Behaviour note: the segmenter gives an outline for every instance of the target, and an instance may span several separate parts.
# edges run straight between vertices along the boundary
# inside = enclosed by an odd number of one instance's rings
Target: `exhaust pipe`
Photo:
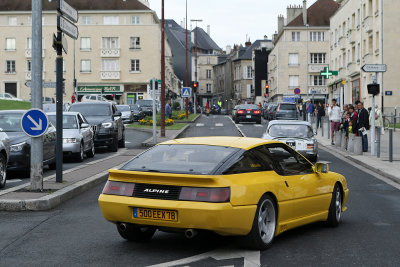
[[[189,239],[190,239],[196,236],[197,235],[197,231],[193,229],[186,229],[184,233],[186,238]]]
[[[124,232],[127,230],[127,224],[125,223],[120,223],[118,226],[121,231]]]

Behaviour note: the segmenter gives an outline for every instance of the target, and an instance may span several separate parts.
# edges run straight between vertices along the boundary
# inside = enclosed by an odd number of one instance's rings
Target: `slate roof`
[[[202,28],[198,27],[197,27],[192,31],[196,36],[196,31],[198,40],[197,41],[197,46],[200,48],[198,49],[207,50],[216,50],[220,51],[222,50],[212,39]]]
[[[171,37],[170,35],[176,39],[184,48],[186,44],[186,42],[185,29],[183,28],[177,23],[173,20],[169,19],[166,19],[165,22],[165,26],[166,32],[169,38]],[[188,41],[189,51],[193,45],[193,44],[191,41],[191,35],[192,34],[188,33]]]
[[[330,17],[336,12],[340,5],[336,1],[332,0],[318,0],[312,5],[307,9],[307,22],[310,27],[317,26],[330,26]],[[303,17],[302,13],[294,19],[289,23],[285,26],[304,26]]]
[[[149,10],[151,9],[137,0],[125,0],[127,1],[119,0],[68,0],[68,4],[78,10]],[[0,0],[0,11],[31,11],[31,0]],[[43,0],[42,5],[42,10],[56,10],[57,0]]]
[[[239,57],[238,59],[247,59],[251,60],[252,58],[252,52],[254,48],[260,47],[261,43],[264,42],[271,42],[271,40],[255,40],[257,41],[253,42],[251,46],[246,49],[244,53],[240,56]]]

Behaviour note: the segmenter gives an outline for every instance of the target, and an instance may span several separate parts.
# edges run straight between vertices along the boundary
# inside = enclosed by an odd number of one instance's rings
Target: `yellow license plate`
[[[134,218],[147,219],[157,220],[166,221],[178,221],[178,213],[177,211],[165,210],[154,209],[140,208],[134,208],[133,211],[133,216]]]

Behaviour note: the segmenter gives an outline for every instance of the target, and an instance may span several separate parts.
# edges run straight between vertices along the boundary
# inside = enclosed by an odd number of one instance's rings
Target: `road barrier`
[[[389,129],[389,161],[392,162],[393,162],[393,129]]]
[[[381,139],[381,133],[382,127],[378,127],[377,136],[377,158],[380,158],[380,149],[381,145],[380,147]]]
[[[362,143],[362,137],[360,136],[355,136],[354,143],[354,154],[357,155],[361,155],[363,154]]]
[[[341,147],[340,145],[341,150],[345,151],[347,148],[347,143],[346,132],[342,132],[341,139]]]
[[[334,131],[334,138],[335,146],[339,148],[341,147],[342,132],[340,131]]]
[[[351,133],[350,133],[348,141],[347,151],[350,153],[354,153],[354,148],[355,138],[355,134]]]

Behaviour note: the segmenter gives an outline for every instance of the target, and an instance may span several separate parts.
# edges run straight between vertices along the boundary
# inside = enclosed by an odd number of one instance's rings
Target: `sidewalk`
[[[385,133],[381,137],[381,153],[380,158],[377,158],[375,148],[375,156],[371,156],[371,134],[369,130],[368,132],[369,150],[361,155],[355,155],[338,147],[331,145],[331,141],[328,137],[328,118],[325,118],[323,125],[324,127],[324,136],[322,136],[322,128],[318,129],[317,139],[320,146],[323,146],[329,149],[329,151],[333,151],[358,164],[364,167],[396,182],[400,184],[400,164],[398,164],[400,161],[400,131],[393,132],[393,162],[389,162],[389,131],[385,129]],[[316,126],[313,122],[314,131]]]

